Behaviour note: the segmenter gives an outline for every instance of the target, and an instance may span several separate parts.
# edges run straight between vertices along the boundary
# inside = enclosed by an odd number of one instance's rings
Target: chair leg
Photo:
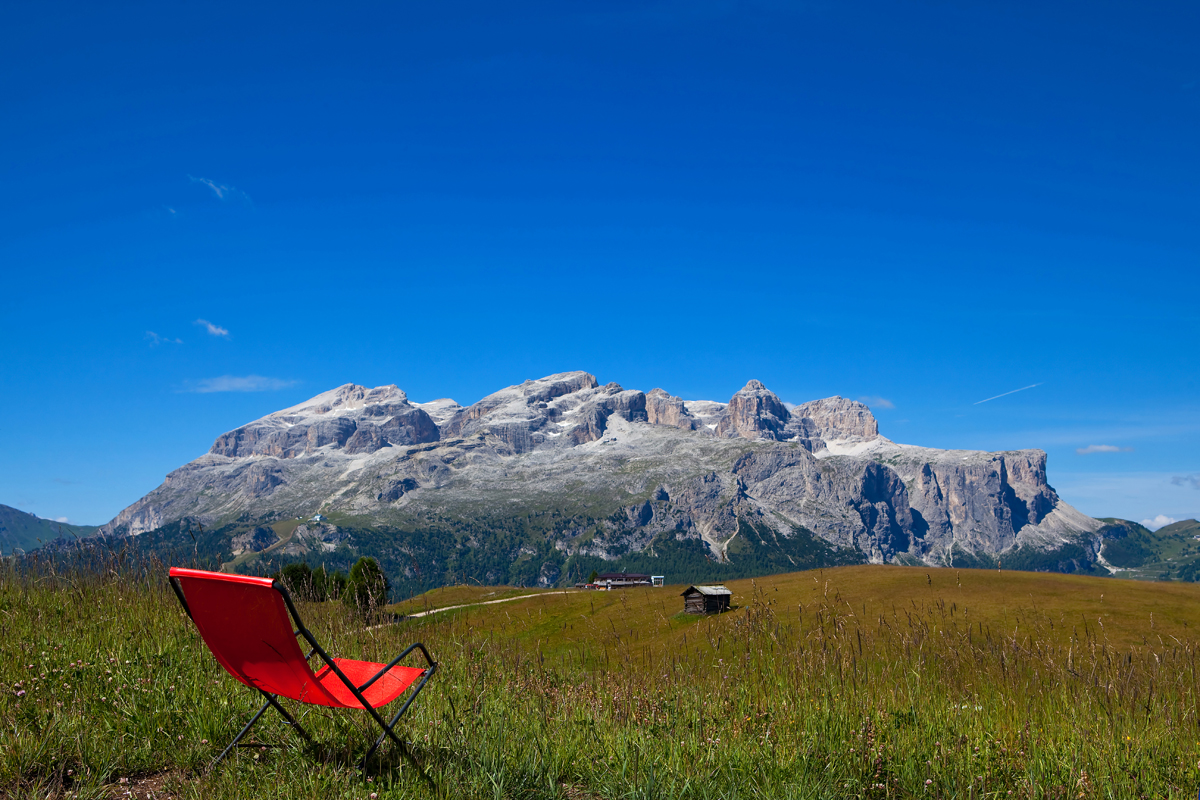
[[[382,728],[384,732],[369,750],[359,764],[359,768],[365,772],[370,758],[385,738],[390,737],[399,750],[403,757],[433,789],[437,788],[434,782],[423,769],[409,750],[406,744],[395,734],[393,727],[415,698],[415,693],[410,699],[397,713],[392,719],[390,723],[385,723],[374,708],[367,708],[371,715]]]
[[[263,705],[220,755],[209,765],[208,771],[210,771],[231,752],[236,745],[261,717],[272,704],[272,698],[269,698],[267,703]]]
[[[384,731],[368,751],[361,762],[363,768],[377,749],[389,735],[398,743],[402,745],[392,732],[392,728],[413,703],[431,676],[431,674],[427,674],[413,690],[402,706],[384,728]],[[381,725],[383,720],[379,720]]]
[[[269,704],[277,710],[285,719],[288,725],[299,735],[306,741],[311,743],[313,741],[311,737],[300,725],[277,701],[273,695],[268,694],[259,690],[267,699]]]
[[[263,705],[220,755],[209,765],[206,771],[210,771],[231,752],[245,735],[257,722],[269,707],[275,708],[285,719],[288,725],[307,741],[312,742],[311,737],[299,724],[277,701],[275,697],[259,689],[260,693],[265,697],[267,702]]]

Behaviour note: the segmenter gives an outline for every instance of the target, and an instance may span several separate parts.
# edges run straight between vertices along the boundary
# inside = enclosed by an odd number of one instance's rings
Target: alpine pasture
[[[115,562],[103,571],[6,561],[0,589],[0,795],[15,797],[339,797],[604,798],[895,797],[966,798],[1193,797],[1200,779],[1195,630],[1200,626],[1200,587],[1038,573],[858,566],[731,581],[734,610],[711,618],[682,614],[681,586],[600,592],[461,586],[432,590],[365,620],[338,602],[300,604],[306,623],[335,655],[383,661],[420,639],[443,665],[412,711],[405,733],[435,789],[388,749],[364,776],[353,765],[374,739],[365,715],[290,704],[319,743],[307,746],[269,714],[241,750],[210,774],[204,769],[258,707],[258,697],[226,674],[208,652],[167,585],[162,564]],[[408,614],[463,605],[416,619]]]

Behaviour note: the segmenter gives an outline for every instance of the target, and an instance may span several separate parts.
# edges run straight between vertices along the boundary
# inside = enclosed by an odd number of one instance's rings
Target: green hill
[[[1105,525],[1101,532],[1105,541],[1101,552],[1102,558],[1119,571],[1118,577],[1147,580],[1177,580],[1191,582],[1200,581],[1200,522],[1194,519],[1182,520],[1152,532],[1136,522],[1111,518],[1101,518]]]
[[[77,536],[87,536],[94,532],[98,526],[74,525],[47,520],[5,505],[0,504],[0,555],[11,555],[15,550],[30,551],[59,538]]]

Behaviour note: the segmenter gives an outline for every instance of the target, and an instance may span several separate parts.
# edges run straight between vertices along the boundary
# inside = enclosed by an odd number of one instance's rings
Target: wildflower
[[[376,800],[377,797],[378,799],[378,794],[373,792],[369,796],[371,800]]]
[[[927,786],[932,785],[933,781],[931,779],[927,779],[925,782],[926,787]]]
[[[17,697],[21,697],[25,695],[26,692],[23,690],[19,690],[16,694]]]
[[[200,742],[202,744],[207,744],[209,740],[205,739],[201,739]]]

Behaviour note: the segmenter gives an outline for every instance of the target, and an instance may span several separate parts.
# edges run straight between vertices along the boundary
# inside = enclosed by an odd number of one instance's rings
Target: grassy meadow
[[[1195,797],[1200,779],[1196,665],[1200,586],[1012,572],[857,566],[730,582],[736,609],[715,618],[683,616],[679,587],[601,592],[556,591],[393,622],[392,613],[363,622],[340,603],[301,604],[306,623],[334,655],[385,661],[414,639],[424,641],[443,666],[411,712],[403,733],[437,788],[433,790],[388,749],[364,776],[352,766],[374,739],[366,714],[284,704],[299,711],[319,745],[305,746],[269,713],[251,737],[260,747],[243,749],[210,774],[204,769],[257,707],[256,696],[226,675],[207,651],[165,582],[165,566],[112,563],[105,572],[26,563],[0,565],[0,790],[4,797],[192,797],[743,798],[759,797],[1088,798]],[[510,587],[447,587],[388,609],[403,614],[532,593]]]

